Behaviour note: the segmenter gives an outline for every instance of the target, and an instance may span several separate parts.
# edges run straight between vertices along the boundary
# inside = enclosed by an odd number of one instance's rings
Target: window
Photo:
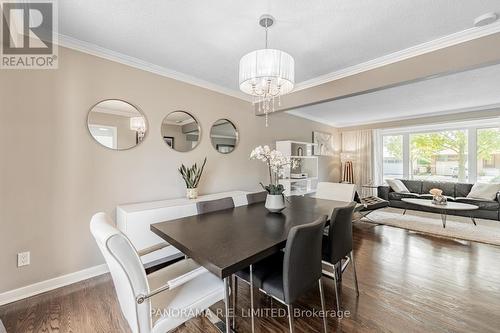
[[[403,178],[403,135],[387,135],[383,137],[383,179],[396,178]]]
[[[500,128],[486,128],[477,130],[477,181],[485,183],[495,183],[500,182]]]
[[[473,183],[477,182],[486,183],[500,183],[500,117],[481,120],[475,120],[451,123],[432,124],[402,128],[390,128],[376,131],[377,136],[375,152],[377,174],[373,176],[380,181],[390,178],[399,178],[421,180]]]
[[[116,149],[117,147],[117,129],[116,127],[101,125],[89,125],[89,128],[92,135],[98,142],[105,146],[109,148]]]
[[[468,159],[468,134],[467,130],[449,130],[429,133],[420,133],[410,134],[410,179],[441,181],[446,181],[467,182],[468,178],[467,157]]]

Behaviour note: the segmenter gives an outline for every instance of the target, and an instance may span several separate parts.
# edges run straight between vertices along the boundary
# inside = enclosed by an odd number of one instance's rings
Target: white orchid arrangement
[[[285,166],[286,167],[293,164],[293,163],[289,156],[285,156],[281,151],[273,150],[267,145],[257,147],[250,153],[250,159],[254,159],[259,160],[267,164],[269,171],[270,183],[267,187],[260,183],[263,188],[270,194],[275,195],[283,194],[284,188],[282,184],[279,184],[279,179],[284,177]]]

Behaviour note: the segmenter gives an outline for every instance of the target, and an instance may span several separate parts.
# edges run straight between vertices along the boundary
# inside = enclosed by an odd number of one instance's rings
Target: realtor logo
[[[57,45],[57,18],[56,3],[50,0],[43,0],[39,1],[1,1],[1,24],[2,30],[1,55],[0,68],[5,69],[56,69],[58,64]]]

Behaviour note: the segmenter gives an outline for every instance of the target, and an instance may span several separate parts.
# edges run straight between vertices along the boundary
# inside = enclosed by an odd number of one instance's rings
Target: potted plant
[[[207,159],[206,156],[200,169],[196,163],[189,168],[188,168],[182,164],[179,171],[183,178],[185,182],[187,190],[187,199],[196,199],[198,196],[198,185],[202,175]]]
[[[283,185],[279,183],[279,179],[284,176],[284,168],[292,163],[290,157],[286,156],[282,153],[276,150],[271,150],[268,145],[256,147],[250,154],[250,159],[257,159],[267,164],[269,173],[270,184],[266,186],[261,183],[260,184],[268,194],[266,200],[265,207],[271,212],[281,212],[285,207],[285,199],[284,192],[285,190]]]

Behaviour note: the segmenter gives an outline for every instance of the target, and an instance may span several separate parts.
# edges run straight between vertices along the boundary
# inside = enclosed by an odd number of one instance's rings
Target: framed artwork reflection
[[[172,148],[173,150],[175,147],[175,142],[174,137],[164,136],[163,138],[166,144]]]

